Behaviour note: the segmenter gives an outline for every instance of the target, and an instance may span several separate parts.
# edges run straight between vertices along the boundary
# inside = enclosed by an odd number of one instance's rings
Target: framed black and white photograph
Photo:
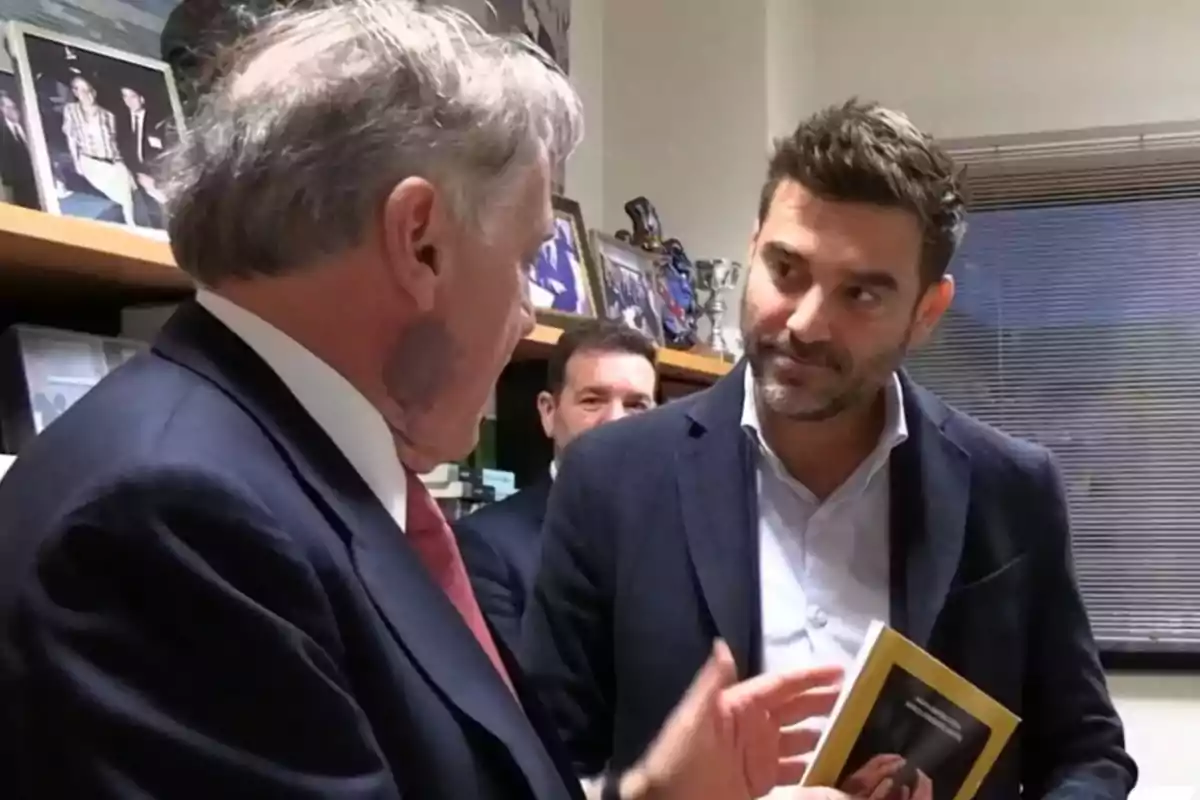
[[[168,64],[19,23],[10,23],[9,46],[21,84],[21,94],[42,208],[51,213],[121,225],[165,237],[164,197],[157,178],[158,161],[184,126],[179,100]]]
[[[596,318],[599,314],[599,282],[579,203],[556,195],[553,199],[555,218],[555,235],[542,246],[529,277],[529,292],[533,305],[540,317],[559,318]]]
[[[599,268],[605,301],[605,319],[619,320],[645,334],[660,346],[664,343],[660,292],[657,287],[657,266],[654,255],[609,235],[592,231],[593,248]]]
[[[30,146],[30,137],[22,109],[20,89],[17,77],[12,74],[0,72],[0,201],[36,210],[41,208]]]

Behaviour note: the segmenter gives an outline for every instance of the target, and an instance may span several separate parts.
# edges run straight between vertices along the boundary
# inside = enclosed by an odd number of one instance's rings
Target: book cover
[[[876,621],[871,627],[853,672],[832,713],[801,785],[836,787],[854,796],[874,800],[971,800],[1019,724],[1019,718],[988,695],[884,623]]]

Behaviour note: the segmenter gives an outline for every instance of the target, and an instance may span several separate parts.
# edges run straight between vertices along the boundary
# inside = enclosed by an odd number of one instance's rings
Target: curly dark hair
[[[760,198],[759,223],[766,218],[778,186],[785,180],[795,181],[820,198],[836,201],[867,203],[912,212],[921,223],[923,243],[921,277],[925,286],[942,278],[966,230],[966,211],[958,172],[950,156],[903,114],[880,105],[852,99],[842,105],[827,107],[802,122],[791,136],[777,140]]]

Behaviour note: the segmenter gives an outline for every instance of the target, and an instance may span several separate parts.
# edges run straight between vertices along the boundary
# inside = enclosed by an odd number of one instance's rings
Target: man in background
[[[166,119],[159,113],[148,109],[145,97],[139,90],[123,85],[120,90],[124,107],[116,114],[116,135],[123,162],[131,174],[136,188],[135,201],[146,218],[143,224],[160,229],[163,225],[163,207],[165,197],[158,185],[156,177],[157,165],[165,150],[165,137]]]
[[[741,676],[827,664],[852,665],[873,619],[885,621],[1023,718],[1016,735],[979,790],[978,798],[1125,798],[1135,780],[1074,573],[1065,494],[1051,454],[1044,447],[1014,439],[955,410],[913,382],[901,369],[906,352],[926,341],[954,296],[948,268],[965,229],[965,208],[954,166],[947,154],[900,113],[872,104],[852,102],[820,111],[779,142],[770,161],[751,245],[740,318],[747,359],[714,386],[642,416],[583,435],[563,456],[546,512],[542,563],[523,631],[526,663],[552,709],[580,774],[630,762],[680,695],[715,634],[730,642]]]
[[[542,477],[513,495],[456,521],[455,530],[482,607],[506,641],[515,645],[540,558],[542,522],[558,459],[565,447],[581,433],[606,423],[654,408],[657,385],[655,345],[638,331],[613,321],[590,321],[563,332],[548,358],[546,388],[537,396],[537,407],[544,434],[553,441],[554,459]]]
[[[10,191],[9,202],[31,209],[41,209],[27,132],[23,124],[19,105],[15,97],[6,91],[0,90],[0,181],[7,185]]]
[[[549,175],[581,138],[581,103],[565,77],[528,43],[488,35],[461,13],[405,0],[344,0],[275,14],[235,50],[169,162],[170,241],[176,261],[201,286],[194,301],[184,302],[150,349],[113,372],[33,441],[0,483],[0,778],[4,798],[328,800],[572,800],[582,793],[516,664],[485,623],[448,525],[417,475],[472,451],[489,393],[519,341],[535,324],[526,293],[529,266],[554,227]],[[735,686],[728,649],[714,642],[712,656],[639,766],[608,775],[609,795],[627,800],[743,800],[796,777],[801,752],[781,737],[780,726],[829,708],[835,672],[810,671]]]

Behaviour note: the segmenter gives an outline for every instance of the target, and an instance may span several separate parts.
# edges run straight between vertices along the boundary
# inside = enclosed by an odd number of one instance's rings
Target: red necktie
[[[417,552],[427,570],[454,605],[508,687],[516,695],[510,678],[486,623],[470,584],[461,555],[451,529],[438,505],[418,476],[407,470],[407,523],[405,531],[408,540]]]

